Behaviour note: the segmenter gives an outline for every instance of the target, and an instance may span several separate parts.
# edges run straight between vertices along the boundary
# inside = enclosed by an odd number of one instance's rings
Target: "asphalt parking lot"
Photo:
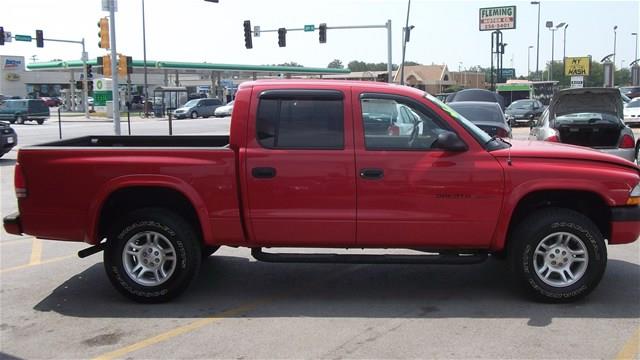
[[[572,304],[552,305],[531,302],[513,288],[504,262],[492,259],[480,264],[463,266],[387,265],[273,264],[256,262],[247,249],[223,248],[204,262],[199,275],[184,296],[168,304],[141,305],[125,299],[112,288],[103,270],[101,254],[79,260],[75,254],[83,245],[8,235],[2,230],[0,242],[0,358],[101,358],[154,358],[173,359],[212,358],[487,358],[556,358],[561,359],[640,358],[640,243],[609,247],[609,264],[600,286],[586,299]],[[12,181],[16,154],[15,149],[0,159],[2,216],[17,210]],[[208,119],[174,121],[174,134],[222,134],[228,131],[229,119]],[[58,122],[52,121],[40,126],[33,124],[15,125],[21,146],[58,139]],[[112,133],[112,124],[100,120],[66,119],[62,124],[63,137]],[[163,120],[134,118],[131,124],[133,134],[166,134],[168,123]],[[529,128],[514,128],[514,138],[525,138]]]

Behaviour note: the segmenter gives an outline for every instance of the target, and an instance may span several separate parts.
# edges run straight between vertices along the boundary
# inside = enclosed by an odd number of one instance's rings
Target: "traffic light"
[[[44,46],[43,30],[36,30],[36,44],[38,48],[43,48]]]
[[[110,77],[111,75],[111,60],[110,55],[104,55],[106,56],[98,57],[97,60],[97,64],[100,68],[98,72],[100,74],[101,74],[106,77]]]
[[[81,90],[82,88],[82,83],[84,83],[80,80],[79,80],[77,81],[76,82],[75,87],[77,90]]]
[[[286,32],[287,32],[286,28],[279,28],[278,31],[278,43],[279,47],[285,47],[286,45]]]
[[[243,24],[244,28],[244,32],[245,46],[248,50],[252,48],[252,34],[251,25],[249,20],[245,20]]]
[[[121,54],[118,54],[118,67],[117,65],[118,71],[118,75],[123,77],[127,75],[127,57]]]
[[[99,30],[100,28],[98,35],[100,39],[99,43],[98,44],[100,48],[108,49],[110,47],[109,28],[109,23],[108,18],[104,17],[99,20],[98,24]]]
[[[327,39],[326,35],[327,27],[326,23],[321,23],[319,26],[319,42],[322,43],[326,43],[326,39]]]
[[[4,45],[5,41],[5,35],[4,28],[0,26],[0,45]]]
[[[92,67],[91,65],[86,65],[87,79],[91,79],[93,78]]]
[[[93,80],[91,80],[87,82],[87,86],[88,94],[91,95],[93,91]]]
[[[127,56],[126,59],[126,68],[127,74],[129,74],[133,73],[132,58],[131,56]]]

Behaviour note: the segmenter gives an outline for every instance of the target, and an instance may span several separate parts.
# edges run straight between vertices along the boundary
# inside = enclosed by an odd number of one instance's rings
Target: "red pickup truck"
[[[15,187],[20,212],[3,218],[6,231],[13,234],[29,234],[39,238],[85,242],[93,246],[79,253],[81,258],[104,249],[104,264],[110,281],[122,294],[141,302],[163,302],[180,294],[196,274],[203,256],[211,255],[219,246],[249,247],[257,260],[277,262],[345,262],[418,264],[463,264],[480,262],[490,256],[507,257],[516,280],[531,296],[546,301],[570,301],[586,295],[599,284],[607,261],[606,244],[633,243],[640,233],[640,168],[624,159],[581,147],[543,142],[512,141],[492,138],[437,99],[414,88],[376,83],[320,80],[272,80],[241,84],[232,114],[230,136],[87,136],[20,149],[15,170]],[[265,252],[261,249],[281,247],[348,248],[398,248],[415,250],[402,255],[313,253]]]

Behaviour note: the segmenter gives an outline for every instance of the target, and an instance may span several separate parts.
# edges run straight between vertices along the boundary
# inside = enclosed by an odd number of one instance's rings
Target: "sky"
[[[407,0],[325,0],[321,1],[257,0],[220,0],[216,3],[199,0],[118,0],[118,10],[115,16],[117,51],[137,59],[143,59],[142,1],[145,5],[147,59],[175,61],[245,64],[275,64],[294,61],[308,67],[325,67],[334,59],[340,59],[345,65],[350,61],[387,62],[387,34],[385,29],[328,30],[326,44],[319,44],[318,33],[287,32],[287,47],[278,48],[277,33],[264,33],[253,39],[253,49],[244,48],[243,21],[248,20],[262,29],[299,28],[306,24],[326,23],[330,26],[367,25],[384,25],[389,18],[392,22],[393,63],[401,63],[402,34],[407,12]],[[504,67],[515,67],[517,75],[526,75],[528,63],[528,46],[535,46],[530,52],[530,67],[534,72],[536,65],[537,6],[527,1],[448,1],[412,0],[408,24],[415,26],[407,45],[406,60],[427,64],[447,64],[451,72],[477,65],[488,67],[490,63],[491,31],[479,31],[479,8],[510,5],[516,5],[516,29],[503,31],[503,41],[508,44],[503,59]],[[640,31],[640,1],[543,1],[540,6],[540,69],[551,59],[552,33],[545,26],[546,21],[569,24],[566,30],[566,56],[591,56],[596,62],[614,51],[614,26],[618,26],[616,34],[616,66],[627,66],[634,58],[636,39],[631,33]],[[102,10],[101,0],[30,0],[6,1],[0,12],[0,26],[14,34],[35,35],[36,28],[43,30],[45,38],[80,40],[84,37],[90,59],[107,53],[98,47],[98,19],[109,14]],[[37,48],[35,42],[14,42],[0,46],[1,55],[22,55],[29,59],[35,54],[37,61],[81,59],[81,46],[76,44],[45,42],[45,48]],[[564,31],[555,31],[554,59],[562,59]]]

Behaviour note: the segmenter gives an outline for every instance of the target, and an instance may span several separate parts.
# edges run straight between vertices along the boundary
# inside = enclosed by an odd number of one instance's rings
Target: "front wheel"
[[[187,287],[198,271],[201,261],[201,248],[199,239],[189,224],[176,214],[167,210],[158,208],[147,208],[131,212],[114,225],[108,236],[108,243],[104,253],[104,263],[107,274],[111,282],[117,290],[126,296],[138,302],[151,303],[165,302],[181,294]]]
[[[19,124],[24,124],[25,120],[26,119],[22,116],[18,116],[16,120],[16,123]]]
[[[37,122],[39,125],[43,125],[44,121],[44,119],[38,119]]]
[[[195,119],[198,118],[198,113],[195,111],[191,112],[190,115],[191,119]]]
[[[536,212],[517,226],[510,241],[509,254],[510,265],[517,281],[527,293],[536,299],[547,302],[567,302],[576,300],[585,296],[595,289],[603,276],[607,260],[607,251],[603,236],[591,220],[579,213],[566,209],[547,209]]]

